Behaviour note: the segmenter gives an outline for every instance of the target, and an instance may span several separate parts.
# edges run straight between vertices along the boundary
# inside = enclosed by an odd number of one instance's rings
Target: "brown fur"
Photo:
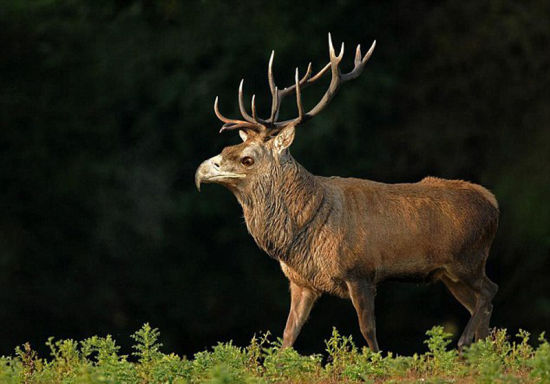
[[[320,177],[312,175],[293,159],[286,149],[278,156],[272,154],[273,149],[259,140],[249,139],[245,143],[224,149],[221,156],[229,164],[236,164],[243,152],[255,147],[258,169],[245,180],[226,184],[235,194],[243,209],[247,227],[259,247],[280,263],[283,273],[294,285],[316,298],[324,292],[350,299],[349,282],[363,281],[375,287],[379,282],[390,279],[407,280],[441,280],[453,284],[465,285],[454,295],[463,302],[458,296],[473,296],[465,305],[472,312],[484,290],[492,297],[497,287],[485,277],[484,271],[490,245],[496,232],[499,214],[496,199],[487,189],[469,182],[428,177],[417,183],[389,184],[354,178]],[[485,329],[478,331],[479,325],[471,330],[484,335]],[[378,349],[374,339],[368,343],[374,349]],[[285,345],[293,344],[292,337],[288,336]],[[463,344],[468,344],[470,335],[466,335]],[[261,168],[263,160],[269,165]]]

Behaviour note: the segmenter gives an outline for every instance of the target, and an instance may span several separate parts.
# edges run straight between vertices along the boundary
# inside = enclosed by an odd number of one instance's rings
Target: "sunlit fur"
[[[223,149],[222,155],[225,166],[234,170],[241,168],[247,178],[222,182],[234,193],[242,207],[248,230],[260,248],[280,263],[283,272],[291,283],[293,303],[285,331],[285,346],[292,345],[316,298],[324,292],[353,300],[358,312],[361,329],[371,348],[378,349],[374,325],[373,302],[376,284],[386,279],[442,281],[472,315],[459,344],[468,344],[475,335],[477,339],[486,336],[492,307],[490,302],[498,287],[485,276],[485,265],[491,243],[497,229],[499,212],[495,197],[485,188],[469,182],[428,177],[417,183],[389,184],[354,178],[322,177],[312,175],[291,156],[287,148],[276,149],[273,141],[251,136],[245,143]],[[238,161],[247,150],[256,157],[255,167],[246,170]],[[300,306],[300,297],[307,294],[308,306]]]

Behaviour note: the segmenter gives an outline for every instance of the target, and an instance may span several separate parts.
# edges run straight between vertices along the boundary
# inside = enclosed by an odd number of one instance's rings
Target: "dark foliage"
[[[415,181],[426,175],[467,179],[484,185],[493,191],[501,204],[501,224],[488,265],[488,275],[502,287],[495,300],[494,325],[538,331],[550,324],[550,151],[550,28],[550,3],[544,1],[432,2],[286,1],[275,2],[68,0],[9,0],[0,6],[0,210],[0,355],[27,341],[39,346],[49,336],[82,338],[94,334],[125,334],[147,321],[162,329],[168,349],[188,354],[221,340],[247,341],[258,330],[282,331],[288,305],[287,284],[276,263],[260,252],[246,232],[239,207],[230,193],[212,185],[199,195],[193,187],[193,171],[202,160],[219,152],[222,147],[238,140],[235,134],[217,135],[219,124],[212,111],[213,98],[219,94],[224,114],[237,114],[236,93],[239,79],[246,74],[246,95],[257,94],[260,112],[266,112],[269,98],[265,71],[271,49],[277,50],[276,75],[280,83],[291,83],[295,67],[313,60],[316,69],[327,61],[326,33],[331,31],[336,41],[345,40],[350,59],[355,42],[379,44],[362,77],[344,88],[324,114],[299,130],[293,150],[294,157],[315,174],[363,177],[388,182]],[[388,284],[379,288],[377,315],[381,347],[403,353],[422,349],[423,330],[438,322],[461,330],[468,314],[439,286]],[[296,348],[308,352],[322,350],[322,339],[333,327],[359,335],[352,304],[326,297],[315,309]],[[306,104],[324,90],[323,85],[305,92]],[[294,114],[293,103],[288,102],[286,114]]]

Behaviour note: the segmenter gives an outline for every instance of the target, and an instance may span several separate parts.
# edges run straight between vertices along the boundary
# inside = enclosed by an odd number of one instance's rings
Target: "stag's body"
[[[280,261],[283,272],[291,281],[320,293],[329,293],[345,298],[350,298],[345,282],[355,278],[366,279],[375,284],[388,279],[434,280],[444,275],[454,280],[464,275],[483,271],[488,250],[497,228],[498,214],[494,197],[482,187],[462,181],[427,178],[418,183],[402,184],[385,184],[362,179],[313,176],[299,165],[288,166],[297,170],[297,176],[291,171],[292,182],[285,181],[289,175],[282,174],[281,183],[271,186],[276,195],[262,194],[245,202],[241,201],[248,230],[262,249],[272,257]]]
[[[291,307],[284,334],[283,345],[289,347],[293,344],[315,301],[323,292],[351,299],[356,308],[361,330],[371,349],[378,350],[374,316],[374,299],[377,283],[389,279],[442,281],[456,298],[465,306],[472,316],[459,341],[459,347],[487,335],[492,306],[491,301],[498,287],[485,276],[485,265],[498,223],[498,205],[495,198],[487,189],[469,182],[428,177],[417,183],[387,184],[363,179],[313,176],[294,159],[287,150],[294,137],[294,128],[306,116],[301,109],[300,88],[302,82],[296,74],[296,90],[300,117],[269,130],[265,129],[266,124],[272,124],[279,108],[269,121],[265,121],[255,129],[257,122],[243,112],[241,87],[240,98],[241,111],[248,121],[229,120],[220,115],[216,105],[216,113],[226,124],[225,129],[241,128],[242,144],[225,148],[220,155],[204,162],[197,171],[196,182],[221,182],[233,192],[242,206],[247,227],[259,247],[280,263],[283,272],[290,281]],[[340,75],[336,67],[344,52],[336,57],[330,44],[333,81],[336,85],[328,95],[329,101],[339,84],[335,80],[335,76],[354,78],[348,74]],[[362,62],[359,48],[356,58],[356,68],[366,62],[374,45]],[[270,76],[270,83],[277,105],[280,100]]]
[[[489,302],[496,291],[496,286],[485,277],[485,262],[498,225],[498,206],[495,198],[489,191],[478,185],[459,180],[450,180],[428,177],[417,183],[387,184],[357,178],[321,177],[312,175],[291,157],[277,174],[265,175],[250,189],[258,193],[237,197],[243,208],[247,228],[259,246],[272,257],[279,261],[283,272],[293,285],[310,291],[314,298],[326,293],[351,299],[348,282],[361,281],[372,287],[385,280],[430,281],[442,280],[472,314],[475,308],[475,299],[466,301],[462,296],[487,294]]]

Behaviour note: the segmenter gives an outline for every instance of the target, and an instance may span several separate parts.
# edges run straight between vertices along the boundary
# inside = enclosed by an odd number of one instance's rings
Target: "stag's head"
[[[217,117],[224,123],[220,132],[237,130],[243,142],[239,144],[224,148],[220,154],[205,161],[198,168],[195,175],[195,183],[199,190],[201,183],[216,183],[221,184],[236,192],[243,190],[257,178],[268,175],[286,163],[290,157],[288,150],[294,139],[295,128],[299,125],[304,123],[324,109],[330,102],[343,82],[359,77],[374,49],[376,42],[373,43],[367,53],[363,56],[359,45],[357,46],[353,70],[347,73],[341,73],[339,66],[344,54],[344,43],[337,56],[329,33],[329,62],[316,74],[312,76],[312,67],[310,63],[304,76],[301,79],[297,68],[295,74],[295,84],[280,90],[275,84],[272,67],[274,55],[272,51],[268,67],[268,80],[272,98],[271,114],[269,118],[264,119],[257,116],[254,95],[251,101],[251,115],[246,109],[243,98],[243,79],[240,84],[238,95],[239,109],[244,120],[230,119],[223,116],[219,110],[217,97],[214,104],[214,110]],[[301,98],[301,90],[313,83],[330,70],[331,80],[328,88],[321,100],[308,112],[304,111]],[[278,121],[279,112],[282,99],[289,94],[295,94],[298,112],[297,118],[284,121]]]

